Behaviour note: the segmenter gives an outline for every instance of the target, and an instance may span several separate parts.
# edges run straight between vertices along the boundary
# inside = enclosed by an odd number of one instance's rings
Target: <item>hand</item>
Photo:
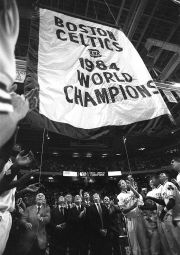
[[[128,180],[126,180],[127,188],[131,188],[131,182]]]
[[[37,214],[37,217],[39,221],[43,222],[43,217],[40,216],[40,214]]]
[[[107,229],[100,229],[100,231],[101,235],[105,237],[107,234]]]
[[[7,87],[8,89],[15,79],[16,75],[16,68],[14,51],[18,36],[19,32],[19,15],[17,7],[15,0],[3,0],[3,8],[1,8],[0,13],[0,35],[1,33],[0,40],[0,54],[1,58],[0,65],[0,82],[4,83]]]
[[[32,230],[32,224],[30,223],[26,223],[25,226],[27,230]]]
[[[19,121],[24,118],[27,114],[29,110],[29,101],[25,99],[25,98],[22,94],[21,96],[16,94],[17,93],[12,93],[11,96],[12,100],[12,104],[14,108],[14,112],[12,112],[12,116],[14,117],[16,121]]]
[[[39,190],[40,187],[37,187],[36,184],[32,184],[30,185],[25,189],[30,192],[35,193]],[[34,171],[40,171],[38,169]],[[32,175],[35,173],[37,172],[33,172]],[[33,171],[35,170],[31,170],[31,172]]]
[[[80,212],[79,217],[80,218],[82,218],[86,213],[86,208],[84,208],[84,210]]]
[[[19,166],[29,166],[33,161],[34,160],[34,156],[32,152],[30,151],[28,154],[24,155],[23,156],[24,152],[25,151],[21,151],[17,156],[15,160],[15,163]]]
[[[166,214],[166,211],[163,209],[160,214],[159,217],[160,221],[164,221],[163,220]]]

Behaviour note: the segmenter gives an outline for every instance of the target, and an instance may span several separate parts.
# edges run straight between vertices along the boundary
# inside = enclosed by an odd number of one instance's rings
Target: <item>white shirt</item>
[[[8,211],[11,212],[15,209],[15,196],[16,188],[14,188],[9,190],[4,192],[4,193],[0,195],[0,212]],[[1,179],[13,164],[11,160],[9,160],[5,165],[0,175],[0,179]],[[18,178],[16,177],[13,179],[15,180]]]
[[[180,220],[180,194],[176,186],[171,182],[165,182],[162,189],[162,196],[165,203],[167,206],[167,202],[168,204],[170,198],[176,199],[175,200],[175,205],[172,209],[167,212],[170,214],[172,214],[174,220]]]
[[[138,201],[138,205],[142,205],[144,204],[143,201],[142,197],[140,194],[140,198],[137,198],[132,191],[129,191],[125,192],[121,192],[117,197],[119,201],[118,202],[119,207],[122,209],[127,209],[133,205],[136,201]],[[138,207],[135,208],[126,214],[127,218],[131,218],[135,217],[134,218],[140,215],[140,211]]]
[[[176,178],[176,180],[179,186],[180,186],[180,174],[179,172]]]

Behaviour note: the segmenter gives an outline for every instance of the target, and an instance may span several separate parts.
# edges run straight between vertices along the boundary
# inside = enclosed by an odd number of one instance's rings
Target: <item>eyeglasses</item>
[[[174,164],[175,162],[175,160],[173,160],[172,159],[171,164]]]

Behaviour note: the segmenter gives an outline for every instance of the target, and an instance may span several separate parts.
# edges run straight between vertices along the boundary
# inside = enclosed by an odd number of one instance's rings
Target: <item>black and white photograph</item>
[[[180,255],[180,0],[0,0],[0,255]]]

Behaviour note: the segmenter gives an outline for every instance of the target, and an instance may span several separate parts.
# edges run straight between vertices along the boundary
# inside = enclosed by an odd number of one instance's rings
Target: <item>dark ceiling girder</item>
[[[139,5],[137,9],[134,13],[134,16],[131,23],[127,33],[127,37],[131,40],[133,36],[138,25],[143,13],[148,1],[149,0],[140,0],[140,1]]]
[[[87,17],[89,5],[89,1],[91,0],[87,0],[87,2],[85,12],[85,17]]]
[[[157,7],[160,1],[161,0],[157,0],[150,15],[149,16],[145,26],[144,27],[139,38],[138,42],[136,44],[136,48],[137,50],[140,44],[142,39],[143,39],[144,35],[145,34],[148,27],[153,17]]]
[[[139,1],[135,0],[132,2],[132,3],[128,13],[128,15],[124,24],[123,29],[124,33],[127,34],[129,26],[132,22],[134,10],[137,8],[138,4]]]
[[[171,58],[160,75],[159,74],[159,79],[163,82],[167,80],[168,78],[173,72],[179,64],[180,62],[180,57],[179,53],[175,53]]]
[[[122,0],[121,6],[118,13],[116,20],[116,25],[119,26],[119,24],[122,13],[124,6],[126,0]]]
[[[176,30],[179,26],[179,22],[178,22],[175,24],[174,25],[170,33],[164,43],[166,43],[170,41],[174,34]],[[163,50],[163,47],[160,48],[158,53],[154,59],[153,64],[155,65],[161,54]]]

